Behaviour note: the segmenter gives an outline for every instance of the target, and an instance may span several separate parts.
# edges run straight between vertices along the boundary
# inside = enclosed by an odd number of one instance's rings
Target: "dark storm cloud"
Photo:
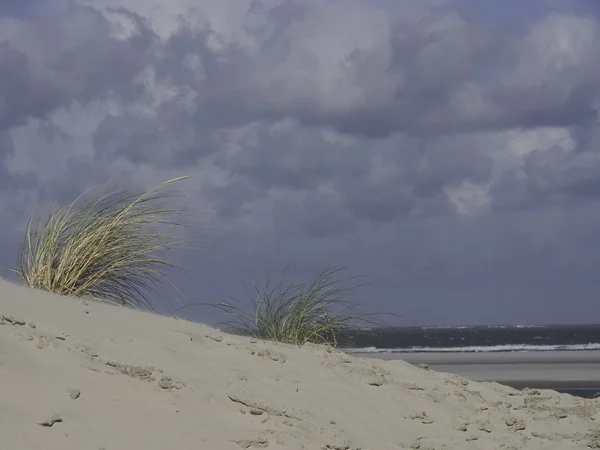
[[[0,42],[0,94],[0,129],[5,129],[11,126],[19,125],[31,118],[40,118],[60,105],[65,101],[65,96],[53,81],[37,74],[25,54],[17,50],[8,41]]]
[[[197,159],[215,151],[214,145],[208,131],[203,132],[194,126],[193,117],[178,108],[171,108],[164,102],[156,111],[155,115],[143,117],[135,114],[107,115],[102,121],[93,135],[93,141],[96,152],[96,158],[100,161],[109,161],[120,156],[136,164],[146,163],[159,167],[183,167],[194,164]]]
[[[525,158],[522,169],[507,172],[495,184],[492,190],[495,207],[499,209],[507,208],[513,210],[534,209],[541,209],[549,207],[566,207],[600,199],[600,153],[597,148],[593,148],[577,152],[572,152],[559,146],[555,146],[547,150],[536,150],[532,152]]]
[[[14,154],[14,143],[10,134],[6,131],[0,131],[0,161],[4,162],[8,156]]]
[[[22,23],[0,17],[4,21],[0,26],[0,166],[1,186],[12,193],[38,191],[38,195],[28,194],[28,199],[35,197],[46,201],[45,188],[38,189],[39,178],[31,168],[25,172],[14,173],[9,170],[9,157],[15,157],[13,131],[37,122],[37,130],[45,141],[50,142],[57,138],[68,138],[70,133],[54,125],[50,120],[51,114],[68,108],[77,103],[81,105],[107,98],[116,98],[126,102],[141,97],[145,88],[136,78],[146,65],[153,42],[154,36],[139,17],[126,11],[114,12],[125,16],[137,26],[128,39],[117,39],[112,36],[113,27],[102,13],[93,9],[79,7],[73,4],[60,15],[36,16]],[[29,208],[18,201],[19,197],[15,194],[5,207],[5,217],[9,216],[8,210],[17,213]],[[82,185],[71,173],[71,186],[65,190],[72,193],[81,189]],[[51,150],[42,148],[42,152],[46,154]],[[65,200],[62,196],[50,200]]]
[[[488,155],[471,146],[467,143],[459,139],[452,143],[436,141],[430,141],[429,145],[422,145],[418,150],[418,160],[426,162],[420,169],[414,171],[412,183],[417,194],[421,197],[426,197],[437,194],[442,191],[445,186],[462,181],[469,181],[475,183],[487,182],[491,175],[493,161]]]
[[[10,135],[7,131],[0,130],[0,190],[15,190],[35,187],[38,182],[37,178],[34,173],[19,174],[15,175],[9,173],[6,166],[6,161],[8,157],[14,154],[14,143]]]
[[[579,124],[596,116],[595,102],[598,97],[597,81],[600,70],[597,46],[598,26],[596,22],[569,16],[550,16],[539,19],[521,36],[502,34],[469,22],[456,10],[441,8],[414,24],[385,23],[378,13],[383,13],[375,4],[362,25],[371,28],[371,41],[368,46],[353,45],[352,28],[344,25],[340,16],[328,15],[328,8],[319,9],[314,2],[292,3],[294,7],[285,7],[269,15],[275,22],[257,50],[249,54],[234,43],[216,53],[210,50],[207,42],[210,32],[193,30],[184,26],[166,42],[164,55],[157,67],[159,75],[179,85],[189,86],[197,92],[198,110],[204,120],[217,125],[233,126],[257,119],[271,120],[292,117],[307,125],[330,125],[343,132],[374,137],[402,131],[421,136],[444,133],[496,130],[518,126],[568,126]],[[565,34],[565,39],[574,41],[576,54],[554,53],[550,45],[560,45],[558,33]],[[334,50],[299,43],[304,34],[339,44]],[[188,64],[191,55],[199,59],[199,68],[193,69]],[[362,93],[358,100],[345,102],[343,97],[352,97],[358,89]],[[339,77],[338,83],[332,84],[326,76]],[[324,15],[332,22],[325,24],[318,14]]]
[[[344,143],[326,137],[318,130],[291,124],[275,131],[264,123],[253,127],[252,138],[241,143],[241,151],[230,154],[221,151],[215,161],[218,166],[229,171],[232,175],[228,182],[209,193],[215,199],[219,215],[230,218],[242,214],[246,205],[257,199],[264,199],[272,204],[272,214],[286,217],[285,222],[294,222],[295,226],[315,230],[314,217],[321,217],[329,224],[318,232],[322,236],[326,229],[330,235],[335,235],[334,223],[340,224],[344,232],[355,228],[348,222],[357,219],[378,222],[453,214],[444,191],[445,187],[459,184],[464,181],[484,182],[489,179],[493,161],[465,138],[457,137],[441,141],[398,137],[380,142],[358,137]]]
[[[28,119],[43,118],[50,112],[62,107],[67,107],[75,100],[85,103],[108,96],[115,96],[130,102],[143,94],[144,87],[136,78],[146,66],[155,37],[139,17],[125,11],[120,11],[136,23],[135,33],[128,39],[118,40],[111,36],[112,27],[106,18],[97,10],[71,6],[65,16],[33,19],[23,25],[23,34],[0,42],[0,128],[22,124]],[[26,49],[20,51],[17,46]]]
[[[35,33],[40,40],[52,40],[56,43],[47,62],[49,68],[60,82],[63,89],[78,100],[86,102],[108,96],[116,96],[124,101],[134,101],[144,93],[144,85],[136,78],[149,63],[153,47],[157,40],[155,35],[140,17],[124,9],[112,11],[129,19],[135,27],[131,36],[125,39],[117,39],[112,35],[113,27],[104,15],[94,9],[71,6],[68,16],[43,20],[35,25]]]
[[[187,193],[191,210],[208,205],[217,212],[207,254],[191,257],[190,265],[199,270],[190,279],[189,292],[195,296],[200,284],[213,302],[251,269],[272,275],[289,263],[303,276],[312,276],[326,264],[354,262],[374,276],[372,290],[365,295],[374,306],[433,322],[533,320],[540,301],[520,315],[525,298],[566,291],[556,280],[563,269],[565,283],[590,282],[592,259],[581,256],[600,241],[596,227],[600,172],[597,112],[600,90],[599,24],[595,18],[535,11],[518,30],[486,23],[485,11],[470,15],[468,2],[349,1],[221,2],[195,4],[198,14],[181,9],[177,27],[166,33],[162,15],[147,18],[134,2],[122,1],[123,8],[101,9],[103,4],[118,5],[119,1],[100,0],[89,7],[71,5],[58,14],[0,22],[0,184],[11,219],[20,223],[36,201],[70,202],[83,190],[113,177],[152,186],[175,173],[192,174]],[[548,145],[543,126],[563,131],[573,140],[573,146],[557,137]],[[544,320],[559,318],[557,296]],[[239,23],[232,12],[248,9]],[[14,227],[5,214],[2,224]],[[538,138],[520,136],[527,130]]]
[[[278,130],[263,123],[253,126],[252,137],[242,142],[240,151],[229,154],[221,151],[215,160],[216,165],[232,174],[229,183],[210,192],[217,200],[218,212],[226,217],[242,214],[245,206],[257,199],[264,199],[271,203],[272,209],[280,226],[286,224],[296,229],[305,230],[309,233],[323,235],[327,230],[332,234],[353,228],[349,221],[353,218],[345,209],[347,205],[346,179],[360,184],[369,170],[369,162],[374,153],[363,148],[364,142],[346,147],[327,140],[318,129],[305,129],[294,123],[288,123]],[[334,224],[340,226],[336,231]]]
[[[40,7],[44,0],[3,0],[0,4],[0,16],[6,15],[7,16],[25,16],[34,12]]]

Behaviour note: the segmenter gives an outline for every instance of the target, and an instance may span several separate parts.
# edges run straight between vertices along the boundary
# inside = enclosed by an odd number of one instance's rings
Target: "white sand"
[[[8,450],[237,450],[241,448],[292,449],[396,450],[413,448],[422,450],[517,449],[567,450],[600,446],[599,401],[585,400],[549,391],[520,392],[500,385],[471,382],[459,376],[432,372],[401,361],[383,361],[350,357],[341,352],[310,346],[298,348],[223,334],[207,326],[97,303],[61,297],[21,287],[0,280],[0,448]]]

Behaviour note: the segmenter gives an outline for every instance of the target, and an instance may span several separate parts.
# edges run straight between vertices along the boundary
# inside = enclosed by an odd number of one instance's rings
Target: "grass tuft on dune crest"
[[[254,284],[252,289],[246,288],[252,303],[251,312],[244,311],[242,307],[228,303],[212,304],[235,318],[234,320],[226,323],[239,333],[251,335],[256,338],[298,345],[309,343],[330,345],[334,347],[340,345],[339,338],[341,332],[350,331],[361,325],[381,324],[383,323],[370,318],[371,314],[357,311],[355,304],[348,301],[345,296],[362,285],[358,284],[345,285],[344,281],[354,280],[360,277],[351,277],[344,279],[337,279],[338,275],[346,268],[329,266],[308,283],[304,284],[287,283],[282,280],[273,286],[267,278],[264,288]]]
[[[62,207],[53,207],[45,218],[33,212],[28,223],[24,240],[18,251],[16,271],[26,286],[73,297],[91,297],[123,305],[153,308],[149,294],[167,282],[166,270],[175,266],[160,256],[164,251],[173,250],[184,241],[177,240],[176,236],[164,230],[166,226],[183,227],[175,218],[183,211],[173,206],[178,191],[163,189],[167,186],[189,177],[185,176],[170,180],[142,193],[131,194],[124,191],[108,192],[108,182],[87,203],[83,198],[87,191],[70,204]]]

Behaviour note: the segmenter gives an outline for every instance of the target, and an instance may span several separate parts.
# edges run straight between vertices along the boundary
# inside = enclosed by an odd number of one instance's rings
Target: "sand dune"
[[[313,346],[299,348],[229,335],[204,325],[103,304],[62,297],[0,281],[0,448],[10,450],[60,449],[65,450],[185,450],[294,449],[379,450],[418,449],[423,450],[516,449],[562,450],[600,447],[599,404],[597,400],[585,400],[549,391],[518,391],[497,384],[471,382],[459,376],[439,373],[398,361],[383,361],[351,357],[340,351]]]

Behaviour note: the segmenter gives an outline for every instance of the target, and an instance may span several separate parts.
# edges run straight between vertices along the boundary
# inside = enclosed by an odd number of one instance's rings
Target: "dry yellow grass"
[[[273,286],[267,278],[265,285],[261,287],[254,284],[251,289],[247,287],[252,307],[248,313],[242,305],[225,302],[217,303],[193,303],[177,309],[176,311],[193,306],[210,306],[218,308],[234,319],[224,323],[236,332],[262,339],[298,345],[309,343],[322,344],[334,346],[350,344],[346,342],[340,342],[341,335],[361,326],[388,326],[383,321],[373,318],[374,314],[359,311],[357,305],[347,300],[346,296],[361,284],[345,285],[344,281],[352,281],[362,277],[352,277],[337,280],[337,276],[346,268],[329,266],[308,283],[289,283],[282,280]]]
[[[24,241],[18,251],[16,271],[27,286],[69,296],[82,297],[91,297],[130,306],[153,306],[149,294],[167,282],[166,270],[175,267],[160,255],[165,251],[174,249],[184,241],[177,240],[176,235],[163,231],[166,225],[178,227],[184,226],[175,219],[183,211],[173,206],[177,191],[165,190],[165,186],[181,181],[188,177],[177,177],[143,193],[131,194],[124,191],[108,192],[108,182],[89,202],[83,199],[87,191],[70,204],[62,207],[53,207],[45,219],[33,212],[28,224]]]

